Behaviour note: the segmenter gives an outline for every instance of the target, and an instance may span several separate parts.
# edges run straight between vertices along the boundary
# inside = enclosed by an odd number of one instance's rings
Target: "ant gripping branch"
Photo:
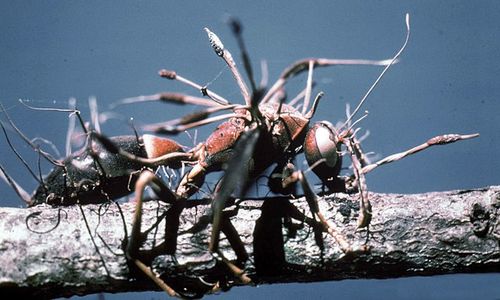
[[[85,145],[79,150],[72,153],[69,138],[66,146],[67,157],[60,159],[55,158],[32,141],[17,127],[1,103],[0,106],[10,126],[22,139],[29,146],[43,158],[55,166],[46,176],[42,176],[41,170],[36,174],[15,148],[8,135],[4,123],[0,121],[0,126],[10,148],[39,184],[31,195],[8,174],[5,168],[0,163],[0,176],[17,194],[25,203],[29,207],[45,204],[55,207],[74,205],[97,204],[105,204],[129,194],[133,192],[136,185],[144,184],[144,178],[147,178],[147,183],[159,198],[166,202],[170,202],[176,197],[166,184],[153,173],[159,166],[167,166],[174,169],[181,168],[183,160],[189,160],[192,155],[184,151],[182,146],[173,140],[148,134],[106,137],[99,132],[95,105],[91,104],[93,120],[95,129],[88,129],[79,112],[75,107],[69,109],[32,107],[21,101],[19,102],[31,109],[37,110],[69,113],[76,115],[83,130],[85,138]],[[82,209],[80,208],[89,233],[98,253],[100,252],[94,241]],[[143,267],[143,263],[135,259],[131,259],[138,268],[148,273]],[[71,138],[74,128],[74,121],[70,123],[67,137]],[[143,189],[138,189],[138,195],[142,198]],[[167,285],[160,285],[164,289],[170,289]],[[129,251],[125,250],[126,254],[130,259]],[[134,241],[129,242],[133,246]]]
[[[185,174],[175,192],[158,188],[159,193],[163,191],[162,199],[173,204],[171,217],[180,217],[185,201],[198,191],[208,173],[221,170],[226,171],[216,188],[212,203],[212,229],[208,250],[221,259],[242,282],[248,283],[251,279],[235,264],[227,260],[219,250],[219,235],[222,230],[232,245],[243,245],[237,234],[227,234],[235,231],[223,212],[229,197],[238,189],[243,196],[254,179],[270,167],[274,167],[269,182],[270,189],[275,192],[288,193],[290,184],[300,182],[314,218],[339,244],[342,251],[348,253],[354,250],[348,241],[324,218],[319,209],[317,196],[307,182],[302,171],[296,171],[291,162],[303,151],[311,168],[331,192],[350,192],[359,191],[360,199],[359,227],[369,227],[372,214],[366,186],[365,174],[383,164],[398,160],[433,145],[449,143],[478,136],[474,135],[444,135],[433,138],[423,145],[392,155],[373,164],[369,164],[365,159],[354,128],[358,121],[352,122],[353,118],[383,76],[404,50],[409,37],[409,16],[406,17],[407,35],[404,44],[392,59],[375,61],[371,60],[310,58],[297,61],[283,71],[279,78],[269,89],[255,84],[252,68],[241,35],[242,27],[236,20],[231,21],[233,32],[239,42],[246,72],[251,82],[249,89],[237,67],[233,57],[215,33],[205,28],[214,52],[227,64],[237,84],[245,104],[234,104],[207,88],[181,76],[173,71],[161,70],[159,76],[186,84],[200,91],[205,98],[173,93],[167,93],[126,99],[116,104],[128,104],[137,102],[158,100],[207,106],[208,108],[198,113],[164,123],[148,125],[145,129],[159,133],[173,134],[210,123],[223,121],[205,141],[182,155],[183,159],[191,161],[194,166]],[[321,97],[321,93],[311,101],[314,68],[340,65],[361,65],[384,66],[383,71],[362,99],[355,110],[339,128],[325,121],[310,125]],[[135,187],[135,196],[137,205],[132,232],[126,251],[128,259],[132,261],[163,289],[171,295],[179,295],[161,280],[137,256],[143,240],[141,236],[141,209],[143,192],[146,186],[162,186],[151,172],[145,171],[139,175]],[[137,164],[136,172],[144,166],[158,166],[161,162],[125,148],[130,144],[137,147],[140,142],[128,140],[124,142],[95,133],[89,133],[89,140],[96,141],[103,147],[100,151],[120,156],[125,162]],[[301,112],[283,98],[286,81],[306,71],[308,75]],[[342,145],[346,146],[354,172],[349,178],[340,176],[343,158]],[[238,261],[245,261],[249,256],[243,251],[237,251]],[[210,115],[225,110],[232,110],[231,113],[214,116]],[[177,156],[180,152],[167,152],[166,157]],[[58,196],[67,195],[64,188]],[[106,187],[111,181],[101,181]],[[100,162],[92,157],[92,163]]]
[[[324,218],[319,209],[317,196],[307,182],[302,171],[296,171],[291,162],[303,151],[311,168],[331,192],[359,192],[360,208],[358,227],[368,227],[372,216],[371,206],[368,197],[365,174],[381,165],[398,160],[434,145],[445,144],[478,136],[478,134],[464,135],[444,135],[435,137],[421,145],[406,151],[392,155],[373,164],[369,164],[356,137],[357,131],[354,127],[362,118],[352,123],[353,118],[392,64],[397,62],[407,43],[410,36],[409,15],[406,19],[407,34],[404,44],[392,59],[376,61],[371,60],[310,58],[297,61],[287,68],[269,89],[264,86],[257,87],[241,34],[241,25],[235,20],[231,20],[233,33],[238,40],[246,73],[251,83],[249,89],[237,67],[232,55],[215,33],[205,28],[211,45],[216,54],[226,63],[236,82],[244,101],[244,105],[235,105],[216,93],[179,75],[175,71],[161,70],[159,75],[167,79],[180,81],[198,90],[212,101],[203,100],[191,96],[167,93],[125,99],[117,104],[159,100],[176,101],[180,97],[194,104],[211,106],[198,113],[164,123],[148,125],[145,129],[160,133],[173,134],[199,126],[224,120],[206,140],[188,152],[192,154],[194,164],[191,170],[186,173],[175,192],[177,200],[183,202],[199,190],[209,172],[224,170],[224,175],[216,188],[212,203],[212,229],[208,250],[222,260],[242,282],[247,283],[251,280],[238,266],[227,260],[219,250],[219,239],[220,231],[234,232],[234,227],[225,219],[223,211],[230,196],[237,190],[242,197],[254,179],[270,167],[275,166],[268,184],[271,191],[288,194],[292,183],[300,182],[314,218],[338,243],[343,252],[348,253],[354,250],[346,239]],[[339,128],[326,121],[310,124],[323,93],[319,93],[309,108],[312,92],[314,68],[338,65],[372,65],[385,67],[379,76],[366,93],[354,111]],[[298,75],[308,70],[307,84],[303,94],[302,111],[298,110],[283,98],[285,85],[290,78]],[[343,157],[341,145],[346,145],[354,173],[351,177],[340,176]],[[238,235],[226,235],[230,243],[244,249]],[[239,251],[237,257],[239,262],[247,260],[248,255]],[[234,112],[210,117],[212,113],[230,109]],[[140,227],[141,214],[137,213],[134,227]]]

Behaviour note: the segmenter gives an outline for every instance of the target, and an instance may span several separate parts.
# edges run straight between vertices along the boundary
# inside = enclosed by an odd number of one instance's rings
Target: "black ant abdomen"
[[[63,206],[77,204],[95,204],[119,198],[131,193],[139,172],[144,166],[138,162],[132,161],[117,153],[113,153],[97,142],[92,142],[92,145],[66,158],[45,177],[42,184],[36,189],[30,206],[44,203],[56,206]],[[144,158],[148,157],[145,147],[139,142],[135,136],[118,136],[109,138],[116,146],[135,156]]]

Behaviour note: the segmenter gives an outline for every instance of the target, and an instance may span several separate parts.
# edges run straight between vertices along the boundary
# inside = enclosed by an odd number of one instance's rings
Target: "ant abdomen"
[[[32,206],[44,203],[57,206],[64,206],[78,203],[82,204],[101,203],[124,196],[132,192],[137,177],[136,175],[144,166],[137,162],[131,161],[119,154],[111,152],[97,142],[92,142],[92,146],[86,147],[63,160],[61,165],[56,166],[44,179],[42,184],[37,188],[32,198]],[[135,136],[117,136],[109,138],[116,146],[138,157],[148,158],[145,147],[139,142]]]

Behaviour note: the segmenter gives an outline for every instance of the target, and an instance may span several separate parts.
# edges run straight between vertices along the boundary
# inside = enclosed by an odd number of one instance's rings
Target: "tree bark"
[[[367,245],[369,249],[365,252],[343,253],[333,239],[325,233],[316,235],[309,225],[294,221],[296,231],[282,225],[290,203],[310,215],[305,199],[269,198],[265,201],[246,200],[241,203],[237,214],[231,219],[250,257],[245,266],[246,273],[254,283],[304,282],[358,278],[390,278],[406,276],[472,272],[500,272],[500,228],[499,223],[500,185],[482,189],[406,195],[369,193],[373,208],[373,217],[369,230],[355,230],[359,206],[356,195],[334,194],[320,198],[320,209],[332,225],[341,232],[353,246]],[[0,294],[12,293],[18,295],[47,298],[103,292],[159,290],[153,282],[127,262],[123,249],[124,240],[130,232],[135,203],[120,204],[124,221],[116,204],[76,206],[57,208],[38,206],[31,208],[0,208]],[[207,201],[190,201],[190,206],[182,212],[175,256],[166,255],[138,256],[147,263],[151,261],[152,267],[165,282],[184,295],[199,297],[211,291],[214,283],[224,290],[240,283],[228,268],[207,252],[210,226],[196,233],[185,233],[208,211]],[[152,228],[142,249],[147,250],[162,243],[165,229],[171,226],[161,217],[170,206],[156,201],[145,202],[142,230]],[[221,235],[221,250],[228,259],[236,257],[225,236]],[[320,250],[321,241],[325,250]]]

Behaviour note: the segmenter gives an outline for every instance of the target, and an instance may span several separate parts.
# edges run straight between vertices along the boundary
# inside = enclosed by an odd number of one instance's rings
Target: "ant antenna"
[[[353,112],[340,128],[341,129],[345,127],[351,120],[353,116],[357,113],[365,101],[374,89],[378,84],[387,71],[398,59],[398,58],[404,50],[409,40],[410,34],[410,18],[408,12],[405,17],[406,29],[407,31],[405,40],[402,46],[392,59],[389,64],[388,63],[378,77],[371,86],[360,101],[358,105]]]

